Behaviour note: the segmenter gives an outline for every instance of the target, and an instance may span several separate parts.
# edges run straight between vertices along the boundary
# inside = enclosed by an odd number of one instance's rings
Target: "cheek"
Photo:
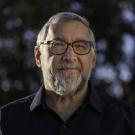
[[[91,67],[89,63],[85,63],[84,65],[84,69],[83,67],[84,71],[83,69],[84,74],[88,75],[89,71],[90,71]]]
[[[41,61],[42,72],[45,74],[52,72],[52,62],[54,58],[53,57],[52,55],[51,57],[47,51],[43,53],[42,52]]]
[[[82,67],[82,73],[84,76],[88,76],[89,75],[91,71],[93,66],[92,65],[92,59],[90,58],[86,58],[82,59],[80,63],[81,63]]]
[[[60,62],[60,57],[56,55],[57,56],[51,56],[49,59],[49,63],[51,66],[50,67],[51,69],[51,73],[54,74],[57,72],[57,67]]]

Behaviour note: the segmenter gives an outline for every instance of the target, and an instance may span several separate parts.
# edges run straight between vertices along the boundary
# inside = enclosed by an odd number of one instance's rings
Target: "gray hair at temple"
[[[66,22],[69,21],[78,21],[82,23],[87,27],[89,32],[91,36],[91,38],[94,44],[94,46],[96,46],[95,39],[94,35],[89,25],[89,23],[85,18],[80,16],[80,15],[70,12],[60,12],[56,14],[49,18],[49,19],[42,28],[39,33],[37,37],[37,46],[40,45],[41,42],[45,41],[46,38],[48,33],[49,27],[56,24],[66,21]]]

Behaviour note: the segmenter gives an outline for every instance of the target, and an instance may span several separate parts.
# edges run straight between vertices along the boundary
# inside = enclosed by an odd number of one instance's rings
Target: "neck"
[[[86,96],[87,92],[87,85],[85,86],[79,90],[72,96],[63,96],[65,97],[55,94],[55,93],[50,91],[46,91],[46,102],[48,106],[49,107],[61,117],[64,121],[68,119],[74,112],[83,102]]]

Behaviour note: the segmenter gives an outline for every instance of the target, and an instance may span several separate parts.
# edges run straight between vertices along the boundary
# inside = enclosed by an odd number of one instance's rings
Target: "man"
[[[95,66],[96,60],[95,41],[94,36],[92,31],[89,27],[89,24],[86,19],[76,14],[69,12],[63,12],[55,15],[51,17],[48,21],[43,27],[39,33],[37,40],[37,44],[34,51],[35,55],[36,65],[41,69],[43,77],[43,84],[37,93],[16,101],[9,104],[1,108],[0,115],[0,119],[1,135],[70,135],[75,135],[73,134],[82,135],[135,135],[135,131],[134,112],[133,108],[126,104],[104,94],[98,90],[93,90],[89,82],[89,80],[91,73]]]

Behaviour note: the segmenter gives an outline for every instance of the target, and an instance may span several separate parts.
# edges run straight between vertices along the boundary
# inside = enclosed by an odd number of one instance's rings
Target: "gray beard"
[[[53,78],[53,82],[54,80],[53,84],[54,88],[56,94],[62,96],[71,96],[75,94],[81,85],[83,81],[82,77],[81,75],[77,73],[71,74],[64,74],[63,72],[59,72],[55,74]]]

